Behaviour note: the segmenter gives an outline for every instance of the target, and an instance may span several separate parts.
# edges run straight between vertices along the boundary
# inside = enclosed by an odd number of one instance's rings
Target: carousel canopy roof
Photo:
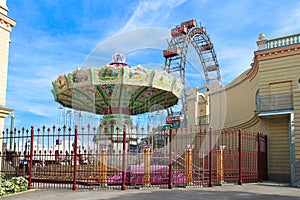
[[[74,71],[60,76],[52,83],[53,87],[52,92],[56,101],[64,106],[79,110],[91,112],[99,114],[108,114],[113,113],[134,115],[166,108],[170,107],[176,104],[181,96],[183,85],[180,79],[173,76],[164,71],[149,70],[140,65],[133,67],[129,67],[125,64],[121,63],[115,63],[104,66],[94,68],[78,69]]]

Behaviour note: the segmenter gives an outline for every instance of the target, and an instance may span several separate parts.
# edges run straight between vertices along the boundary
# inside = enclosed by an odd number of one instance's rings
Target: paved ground
[[[165,189],[143,190],[132,189],[124,191],[116,190],[79,190],[75,191],[69,190],[37,190],[29,191],[19,194],[15,194],[10,196],[2,197],[5,200],[80,200],[96,200],[107,199],[116,200],[120,199],[125,200],[174,200],[178,199],[182,200],[191,199],[204,200],[211,199],[234,200],[262,199],[273,200],[280,200],[284,199],[293,200],[300,199],[300,188],[294,188],[272,184],[265,185],[263,184],[245,184],[242,186],[237,185],[225,186],[216,186],[211,188],[207,187],[201,188],[176,188],[171,190]]]

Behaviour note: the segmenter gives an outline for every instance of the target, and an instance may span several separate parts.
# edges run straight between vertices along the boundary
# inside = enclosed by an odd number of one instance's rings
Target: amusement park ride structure
[[[194,47],[198,55],[202,65],[206,83],[208,85],[213,82],[219,82],[219,87],[221,87],[221,78],[219,70],[219,66],[216,54],[214,50],[213,45],[209,37],[206,33],[205,27],[197,26],[196,20],[191,20],[186,22],[181,23],[181,25],[171,29],[171,34],[172,38],[168,42],[168,49],[163,51],[163,55],[166,59],[164,69],[169,73],[175,72],[179,72],[182,82],[185,83],[185,72],[187,55],[190,44]],[[179,62],[174,63],[177,59]]]
[[[123,191],[127,187],[144,189],[163,187],[167,184],[170,190],[173,186],[190,187],[208,185],[212,187],[214,183],[223,184],[226,177],[230,182],[238,180],[242,185],[243,175],[250,180],[260,181],[260,171],[265,170],[257,164],[261,161],[260,143],[262,138],[260,134],[243,134],[247,136],[247,141],[243,142],[242,132],[227,131],[216,131],[201,129],[194,130],[181,124],[186,118],[180,117],[187,114],[187,109],[195,111],[195,102],[209,106],[208,102],[212,96],[203,96],[203,101],[195,100],[194,96],[201,97],[200,89],[206,87],[209,91],[207,95],[222,88],[219,68],[213,46],[203,26],[198,27],[195,20],[190,20],[182,23],[171,30],[171,39],[168,43],[168,49],[163,52],[165,59],[164,71],[158,71],[140,66],[128,66],[125,62],[125,56],[119,53],[113,54],[113,62],[104,66],[80,69],[58,76],[53,82],[53,88],[52,92],[55,100],[63,106],[73,109],[77,114],[67,111],[70,121],[74,119],[74,124],[66,124],[62,127],[45,128],[34,130],[33,125],[30,131],[23,129],[9,135],[9,129],[1,135],[4,142],[15,149],[7,153],[2,153],[2,165],[1,169],[11,175],[18,173],[24,175],[28,172],[29,187],[54,188],[60,184],[64,189],[72,185],[75,191],[77,187],[93,189],[105,189],[120,186]],[[206,84],[192,89],[195,93],[190,95],[190,90],[186,91],[186,79],[185,74],[188,50],[190,44],[197,51],[205,77]],[[149,127],[139,129],[139,124],[134,125],[130,116],[159,111],[164,111],[170,109],[164,127],[154,122],[152,132]],[[92,118],[87,118],[88,125],[80,124],[81,111],[103,116],[101,123],[91,127]],[[179,113],[173,112],[170,108],[177,105],[182,98],[182,107]],[[249,149],[254,149],[253,152],[246,151],[246,157],[242,159],[243,143]],[[226,160],[227,168],[223,167],[223,153]],[[224,152],[224,144],[229,144],[228,151]],[[194,104],[190,103],[190,97],[194,98]],[[66,117],[57,121],[67,121]],[[243,164],[247,167],[243,171]],[[61,106],[60,111],[64,111]]]
[[[199,25],[198,27],[196,20],[193,19],[182,23],[171,29],[171,34],[172,38],[168,42],[168,49],[163,51],[163,55],[165,58],[165,64],[164,69],[169,73],[178,73],[181,79],[183,84],[186,84],[186,70],[187,56],[190,45],[195,49],[201,63],[202,69],[198,69],[199,72],[203,71],[206,83],[206,85],[209,90],[220,89],[222,86],[220,72],[216,54],[214,50],[213,45],[208,35],[207,35],[205,27]],[[174,113],[171,109],[168,109],[168,116],[166,122],[168,124],[178,123],[178,121],[183,120],[187,120],[187,111],[186,92],[184,89],[181,101],[183,105],[179,114]]]
[[[128,66],[125,62],[125,56],[117,52],[113,57],[113,62],[107,65],[93,68],[77,69],[75,71],[59,76],[53,83],[53,93],[55,100],[62,105],[79,111],[83,111],[103,115],[101,126],[98,131],[100,133],[95,137],[95,141],[99,142],[100,146],[104,142],[107,147],[108,142],[111,149],[118,151],[123,149],[122,144],[123,133],[126,128],[133,127],[131,116],[164,109],[176,105],[182,94],[183,85],[180,79],[169,74],[164,71],[158,71],[151,69],[146,69],[140,65],[136,66]],[[137,138],[133,138],[133,146],[137,146]]]
[[[118,132],[113,139],[119,140],[123,129],[123,124],[129,127],[134,126],[130,116],[151,112],[151,109],[159,105],[155,111],[163,109],[168,111],[165,123],[169,126],[176,128],[187,125],[187,118],[188,114],[186,96],[186,67],[188,51],[191,45],[195,50],[199,58],[202,68],[197,70],[204,73],[206,84],[206,88],[211,91],[221,88],[222,86],[217,57],[214,51],[213,45],[203,26],[198,26],[196,20],[191,20],[182,23],[171,30],[171,38],[168,42],[168,49],[164,50],[165,64],[162,71],[158,71],[144,68],[140,65],[132,67],[128,66],[125,62],[126,58],[123,54],[117,53],[113,55],[113,62],[105,66],[93,68],[81,69],[59,76],[53,83],[53,93],[55,100],[65,107],[68,107],[76,110],[99,114],[104,116],[101,123],[102,128],[114,126],[107,131],[108,136],[114,132]],[[176,112],[171,109],[178,105],[180,99],[181,103],[181,110]],[[96,139],[99,140],[106,139],[106,137]]]

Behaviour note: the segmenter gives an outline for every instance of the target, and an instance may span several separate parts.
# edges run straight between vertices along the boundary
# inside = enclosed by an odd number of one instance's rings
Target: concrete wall
[[[250,81],[247,77],[248,69],[238,77],[230,84],[225,88],[226,94],[226,106],[227,108],[224,128],[243,129],[247,129],[253,131],[257,131],[258,127],[257,125],[258,121],[256,103],[257,82],[257,78]]]

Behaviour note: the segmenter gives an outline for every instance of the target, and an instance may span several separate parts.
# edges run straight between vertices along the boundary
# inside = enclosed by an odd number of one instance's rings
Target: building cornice
[[[258,63],[254,58],[254,62],[252,63],[251,64],[251,69],[247,72],[246,76],[247,74],[247,77],[250,81],[254,79],[257,73],[259,68]]]
[[[266,50],[258,51],[257,50],[254,54],[255,56],[255,60],[259,61],[272,59],[282,57],[294,55],[299,54],[300,50],[300,44],[293,44],[295,45],[290,45],[282,47],[274,48]]]
[[[250,70],[247,74],[248,79],[250,80],[254,79],[258,71],[259,67],[259,62],[262,61],[289,56],[296,55],[300,53],[300,44],[295,44],[291,45],[280,47],[270,49],[262,50],[254,52],[254,62],[250,65],[252,66]]]
[[[5,107],[0,106],[0,118],[5,118],[14,110]]]
[[[12,30],[12,26],[13,28],[16,24],[16,21],[10,18],[6,15],[2,13],[0,13],[0,28],[1,28],[9,32],[13,31]]]
[[[0,5],[0,12],[2,10],[6,13],[9,11],[7,7],[2,5]]]

